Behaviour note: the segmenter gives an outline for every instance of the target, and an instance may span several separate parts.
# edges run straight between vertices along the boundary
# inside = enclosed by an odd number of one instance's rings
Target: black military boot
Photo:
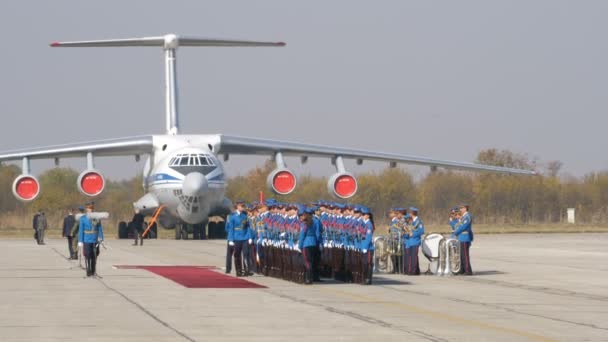
[[[90,258],[85,258],[86,276],[89,277],[92,275],[91,268],[91,262]]]

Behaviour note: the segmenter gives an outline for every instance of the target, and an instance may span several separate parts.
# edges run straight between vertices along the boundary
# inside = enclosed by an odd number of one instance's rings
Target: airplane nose
[[[186,196],[190,196],[194,197],[196,196],[200,196],[206,192],[208,188],[208,184],[207,180],[203,174],[198,172],[191,172],[186,175],[183,182],[182,193]]]

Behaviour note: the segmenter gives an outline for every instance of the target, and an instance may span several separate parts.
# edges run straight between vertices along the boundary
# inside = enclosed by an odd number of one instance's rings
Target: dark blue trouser
[[[372,250],[368,250],[367,253],[362,253],[361,256],[361,260],[363,264],[362,271],[363,271],[362,278],[364,284],[371,284],[372,282],[373,271],[374,255],[374,251]]]
[[[420,273],[418,257],[418,254],[419,246],[412,246],[408,248],[408,260],[409,258],[408,267],[408,274],[411,275],[419,275]]]
[[[87,276],[91,276],[95,274],[96,272],[96,260],[97,262],[96,244],[94,243],[84,243],[83,246],[84,248],[83,253],[84,251],[85,262],[86,266]]]
[[[302,251],[302,255],[304,260],[305,268],[305,280],[304,278],[305,283],[312,283],[313,281],[313,274],[315,263],[314,258],[315,260],[316,247],[314,246],[310,246],[308,247],[304,247]]]
[[[245,271],[250,272],[252,269],[252,263],[251,265],[252,260],[252,256],[254,252],[252,249],[254,248],[254,245],[249,245],[247,240],[245,240],[241,242],[243,242],[242,249],[243,258],[245,269]]]
[[[409,274],[410,255],[410,251],[409,247],[407,248],[406,249],[404,245],[403,252],[403,260],[402,265],[403,263],[402,272],[404,274]]]
[[[226,262],[226,273],[230,273],[232,268],[232,259],[234,252],[234,246],[230,246],[228,243],[230,242],[228,240],[227,242]]]
[[[472,270],[470,262],[470,255],[469,251],[471,243],[469,242],[460,242],[461,269],[460,272],[462,274],[472,275]]]
[[[234,251],[235,267],[237,275],[243,272],[243,254],[245,254],[245,270],[249,271],[248,251],[247,240],[241,240],[239,241],[234,241]]]
[[[73,258],[76,254],[76,253],[73,248],[73,239],[75,239],[71,236],[67,236],[68,246],[70,257],[71,258]]]

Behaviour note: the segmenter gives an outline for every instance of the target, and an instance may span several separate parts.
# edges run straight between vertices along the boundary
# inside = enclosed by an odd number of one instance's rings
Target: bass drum
[[[441,234],[437,233],[428,233],[424,238],[421,245],[422,252],[425,257],[429,260],[429,272],[433,274],[438,274],[440,265],[440,259],[439,261],[440,253],[440,243],[444,238]]]
[[[389,249],[389,244],[386,236],[382,235],[374,238],[374,272],[378,273],[381,272],[387,272],[389,265],[390,256]]]

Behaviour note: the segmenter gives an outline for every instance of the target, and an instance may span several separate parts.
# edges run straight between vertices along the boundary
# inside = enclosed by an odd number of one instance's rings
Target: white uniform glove
[[[301,253],[301,251],[298,245],[297,247],[296,245],[295,250]]]
[[[367,252],[367,249],[363,249],[362,252],[364,254],[368,253]]]
[[[230,246],[234,246],[234,242],[233,241],[229,241],[228,244]]]
[[[251,245],[253,242],[254,241],[250,238],[248,241],[249,244]]]
[[[78,247],[82,247],[83,246],[83,242],[78,242]]]

